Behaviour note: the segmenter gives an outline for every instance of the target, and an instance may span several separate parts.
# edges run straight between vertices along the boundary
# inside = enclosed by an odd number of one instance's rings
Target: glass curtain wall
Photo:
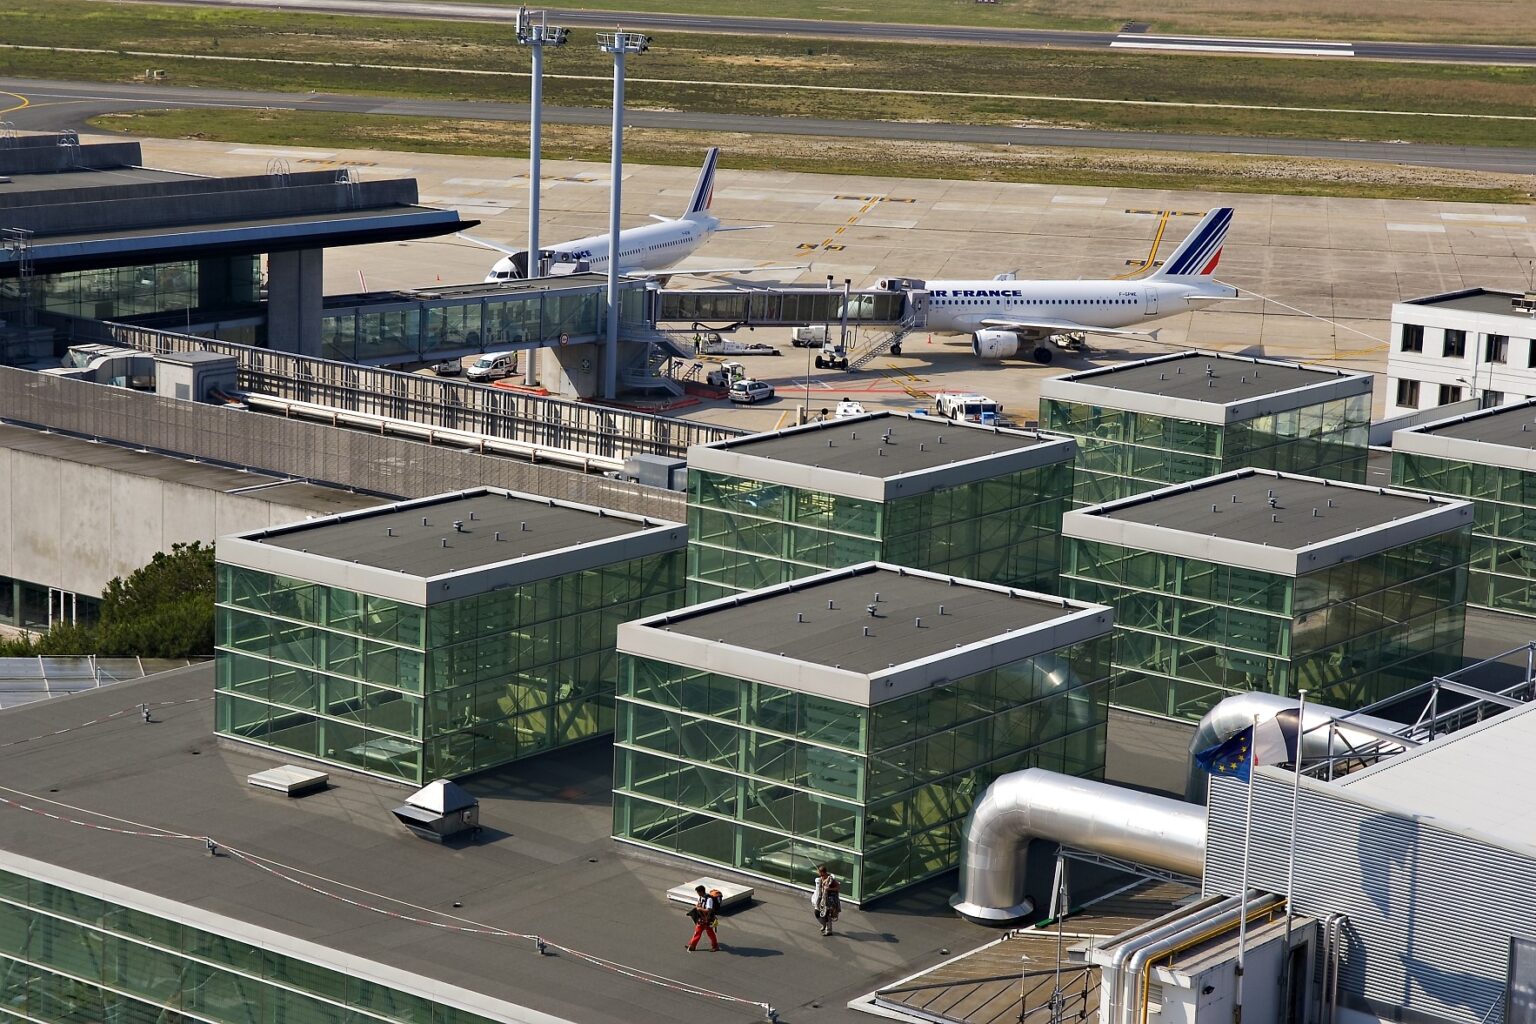
[[[1115,609],[1113,704],[1176,719],[1196,721],[1224,697],[1243,692],[1264,692],[1293,697],[1304,687],[1313,701],[1354,710],[1460,666],[1465,616],[1469,530],[1462,529],[1294,578],[1276,574],[1071,538],[1065,541],[1064,597],[1109,604]]]
[[[826,863],[843,879],[848,899],[867,902],[958,866],[964,816],[989,783],[1003,773],[1036,766],[1083,777],[1102,777],[1110,639],[1105,636],[870,708],[643,658],[622,656],[615,768],[615,835],[638,844],[808,887],[817,864]]]
[[[458,776],[612,731],[616,625],[681,605],[683,553],[673,552],[434,605],[430,609],[227,565],[218,566],[217,651],[217,728],[220,733],[412,783]]]
[[[605,314],[605,297],[600,290],[576,292],[533,292],[508,296],[474,297],[461,302],[423,301],[388,306],[330,306],[322,319],[323,357],[344,361],[385,357],[430,358],[436,351],[469,348],[493,350],[500,346],[557,341],[562,335],[589,336],[598,333]],[[621,293],[621,307],[628,314],[644,308],[644,288],[631,288]]]
[[[1262,468],[1313,475],[1350,482],[1364,481],[1370,416],[1370,395],[1359,395],[1238,422],[1226,426],[1052,399],[1041,400],[1041,429],[1073,436],[1079,443],[1073,498],[1075,507],[1093,505],[1242,468]]]
[[[136,1024],[167,1024],[185,1019],[243,1024],[298,1022],[308,1024],[493,1024],[488,1018],[231,938],[6,871],[0,871],[0,1020]]]
[[[889,502],[875,502],[702,471],[689,472],[689,601],[695,602],[779,584],[872,559],[988,582],[1050,592],[1056,592],[1060,525],[1072,483],[1072,464],[1063,462]]]
[[[1471,553],[1468,604],[1536,617],[1536,474],[1516,469],[1456,461],[1404,452],[1393,452],[1393,485],[1473,501],[1475,508]]]

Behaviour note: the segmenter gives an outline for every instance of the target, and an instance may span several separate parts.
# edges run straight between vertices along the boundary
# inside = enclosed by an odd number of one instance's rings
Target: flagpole
[[[1293,913],[1292,906],[1295,884],[1296,850],[1298,826],[1299,797],[1302,769],[1302,749],[1306,731],[1305,722],[1305,713],[1307,698],[1307,690],[1299,689],[1299,697],[1296,748],[1294,764],[1286,892],[1285,950],[1289,963]]]
[[[1239,932],[1235,978],[1234,1024],[1242,1024],[1243,1000],[1247,922],[1246,904],[1249,885],[1249,875],[1253,806],[1253,792],[1256,781],[1254,776],[1257,765],[1257,752],[1256,731],[1250,727],[1249,774],[1246,787],[1247,792],[1246,801],[1243,854],[1239,900]]]

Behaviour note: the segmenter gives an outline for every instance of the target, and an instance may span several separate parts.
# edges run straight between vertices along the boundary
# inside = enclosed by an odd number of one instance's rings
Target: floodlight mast
[[[622,146],[625,56],[630,53],[645,53],[649,48],[651,37],[638,33],[618,29],[610,33],[598,33],[598,45],[601,50],[612,55],[614,60],[614,75],[612,117],[611,182],[609,221],[609,254],[608,258],[606,339],[603,360],[603,398],[611,400],[617,397],[617,347],[619,316],[618,279],[620,256],[620,220],[622,173]]]
[[[545,270],[541,254],[539,234],[541,187],[542,84],[544,46],[563,46],[570,31],[566,28],[558,27],[552,28],[547,25],[545,11],[531,12],[524,6],[519,9],[516,22],[517,43],[530,49],[532,58],[530,106],[529,239],[523,274],[528,279],[543,276]],[[537,384],[537,348],[525,353],[524,380],[530,386]]]

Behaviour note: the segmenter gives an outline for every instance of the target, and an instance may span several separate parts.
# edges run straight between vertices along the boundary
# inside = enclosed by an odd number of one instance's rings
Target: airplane
[[[1157,330],[1145,331],[1139,325],[1213,303],[1238,299],[1238,290],[1213,278],[1234,211],[1228,207],[1210,210],[1163,265],[1146,277],[1130,280],[1016,281],[1010,273],[989,281],[930,281],[919,285],[927,291],[927,329],[939,333],[971,334],[973,352],[981,358],[998,359],[1015,356],[1022,348],[1040,362],[1049,362],[1052,354],[1046,344],[1052,336],[1079,333],[1157,340]]]
[[[726,227],[710,213],[719,148],[709,148],[686,210],[677,219],[650,214],[658,223],[619,231],[620,273],[632,276],[670,269],[690,255],[717,232],[741,231],[771,227],[766,224]],[[609,262],[609,236],[606,232],[540,250],[549,276],[562,276],[586,270],[606,274]],[[463,233],[459,236],[473,243],[507,254],[494,264],[483,283],[494,283],[524,279],[528,276],[528,250],[514,249]],[[756,265],[686,269],[674,273],[688,275],[803,269],[805,265],[768,267]]]

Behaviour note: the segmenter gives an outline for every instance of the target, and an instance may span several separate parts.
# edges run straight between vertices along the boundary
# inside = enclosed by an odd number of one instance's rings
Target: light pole
[[[608,253],[606,342],[603,358],[603,397],[612,401],[617,395],[617,348],[619,317],[618,276],[620,257],[620,225],[625,56],[630,53],[642,53],[649,49],[651,37],[619,29],[611,33],[598,33],[598,45],[601,50],[612,55],[614,60],[614,74],[612,116],[611,180]]]
[[[535,15],[522,6],[518,13],[516,24],[517,42],[530,48],[532,58],[530,106],[529,239],[523,274],[528,279],[543,276],[543,262],[541,256],[539,233],[541,186],[542,73],[544,46],[564,46],[570,30],[562,27],[549,28],[543,11]],[[539,349],[530,349],[525,355],[524,380],[530,386],[537,384],[536,358]]]

